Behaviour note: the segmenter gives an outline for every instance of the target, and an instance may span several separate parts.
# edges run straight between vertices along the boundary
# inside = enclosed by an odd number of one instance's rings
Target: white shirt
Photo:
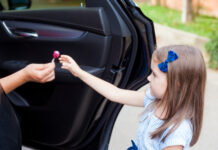
[[[187,150],[189,147],[192,137],[192,126],[190,121],[189,120],[185,120],[180,124],[178,128],[165,139],[164,144],[161,140],[168,132],[171,128],[167,128],[164,132],[161,138],[159,138],[151,139],[150,134],[163,124],[164,121],[157,118],[154,114],[154,110],[147,112],[141,117],[139,124],[139,126],[135,142],[138,148],[138,150],[161,150],[169,146],[181,145],[184,146],[183,150]],[[148,91],[145,96],[144,99],[144,107],[147,107],[155,98],[150,93],[150,91]]]

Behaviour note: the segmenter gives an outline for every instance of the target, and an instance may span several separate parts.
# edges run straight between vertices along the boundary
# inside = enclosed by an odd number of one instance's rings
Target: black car
[[[31,63],[46,63],[52,60],[52,54],[54,50],[59,50],[61,54],[66,54],[72,56],[84,70],[109,82],[121,88],[136,90],[147,83],[147,77],[150,72],[150,65],[151,55],[156,46],[155,36],[153,22],[143,14],[133,1],[127,0],[43,0],[44,3],[48,3],[50,5],[37,5],[41,0],[1,0],[0,10],[0,73],[1,77],[8,75],[22,68]],[[36,149],[81,150],[104,150],[108,149],[111,133],[116,119],[123,105],[109,101],[95,91],[77,78],[72,76],[67,70],[61,69],[58,61],[56,61],[56,77],[54,81],[44,84],[32,83],[28,83],[18,88],[7,95],[14,110],[19,121],[17,126],[13,130],[21,130],[23,145]],[[75,7],[66,5],[73,1],[78,2],[79,6]]]

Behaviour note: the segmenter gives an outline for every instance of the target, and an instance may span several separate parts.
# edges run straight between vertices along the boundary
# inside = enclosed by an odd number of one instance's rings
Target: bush
[[[214,69],[218,69],[218,33],[217,33],[213,36],[211,36],[211,38],[209,42],[208,43],[207,42],[205,46],[206,50],[210,57],[209,62],[209,67]]]

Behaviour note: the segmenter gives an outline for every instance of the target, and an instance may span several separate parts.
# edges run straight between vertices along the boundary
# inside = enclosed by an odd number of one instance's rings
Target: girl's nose
[[[151,75],[150,74],[147,78],[148,81],[150,82]]]

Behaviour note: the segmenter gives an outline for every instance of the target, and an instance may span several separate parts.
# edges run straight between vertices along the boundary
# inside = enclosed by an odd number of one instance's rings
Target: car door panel
[[[61,54],[66,54],[71,56],[80,64],[81,68],[92,74],[101,77],[104,71],[104,67],[107,60],[111,39],[107,25],[103,26],[106,22],[101,8],[97,9],[58,10],[58,17],[56,11],[42,11],[25,12],[7,13],[1,14],[1,38],[1,49],[0,53],[1,67],[1,75],[4,76],[14,72],[24,67],[30,63],[43,63],[51,61],[53,50],[60,50]],[[102,101],[102,97],[89,87],[73,76],[67,71],[60,68],[60,64],[56,63],[56,77],[55,81],[45,84],[29,83],[19,88],[9,97],[15,105],[21,99],[25,102],[16,109],[21,117],[21,125],[24,130],[22,132],[24,138],[28,138],[29,141],[33,141],[52,146],[56,145],[60,145],[70,141],[74,145],[83,139],[87,135],[88,125],[90,125],[98,107]],[[16,31],[32,31],[38,34],[38,38],[29,38],[16,35]],[[73,15],[79,12],[81,18],[84,12],[85,19],[78,19],[78,15]],[[65,17],[67,12],[72,15],[70,19]],[[13,35],[7,32],[7,28],[11,31]],[[48,119],[49,117],[49,123],[43,124]],[[95,18],[91,20],[88,18]]]
[[[73,37],[67,38],[69,33],[67,29],[68,34],[66,35],[65,32],[61,32],[61,34],[64,34],[64,37],[51,37],[45,36],[40,34],[41,31],[50,31],[49,35],[55,35],[55,33],[51,31],[51,30],[50,26],[40,24],[43,29],[38,26],[38,24],[30,23],[24,23],[18,22],[17,26],[16,24],[17,22],[9,22],[15,24],[15,25],[8,27],[12,29],[17,27],[19,29],[26,29],[36,31],[36,32],[40,30],[39,34],[39,38],[32,38],[28,39],[28,38],[17,37],[12,36],[7,42],[4,37],[0,38],[2,42],[1,43],[2,49],[1,60],[8,59],[14,59],[18,60],[23,59],[22,53],[25,53],[25,60],[30,60],[36,62],[46,62],[52,60],[52,52],[57,49],[63,54],[67,54],[73,57],[80,64],[89,65],[91,66],[102,67],[105,63],[109,48],[109,45],[111,38],[110,36],[103,36],[98,34],[87,32],[78,31],[72,30],[73,36],[76,31],[77,37]],[[8,45],[8,42],[13,42],[13,44]],[[31,26],[28,28],[26,28],[26,24]],[[21,54],[19,50],[23,50]],[[8,50],[4,50],[5,47]]]
[[[59,9],[39,10],[24,11],[10,12],[0,12],[1,16],[1,19],[20,20],[25,20],[38,22],[43,23],[43,22],[55,24],[60,25],[70,26],[70,27],[79,29],[83,30],[87,30],[91,32],[94,32],[105,35],[109,35],[110,33],[110,29],[108,21],[104,11],[102,8],[98,7],[99,8],[74,8],[66,9],[68,8],[63,9]]]

